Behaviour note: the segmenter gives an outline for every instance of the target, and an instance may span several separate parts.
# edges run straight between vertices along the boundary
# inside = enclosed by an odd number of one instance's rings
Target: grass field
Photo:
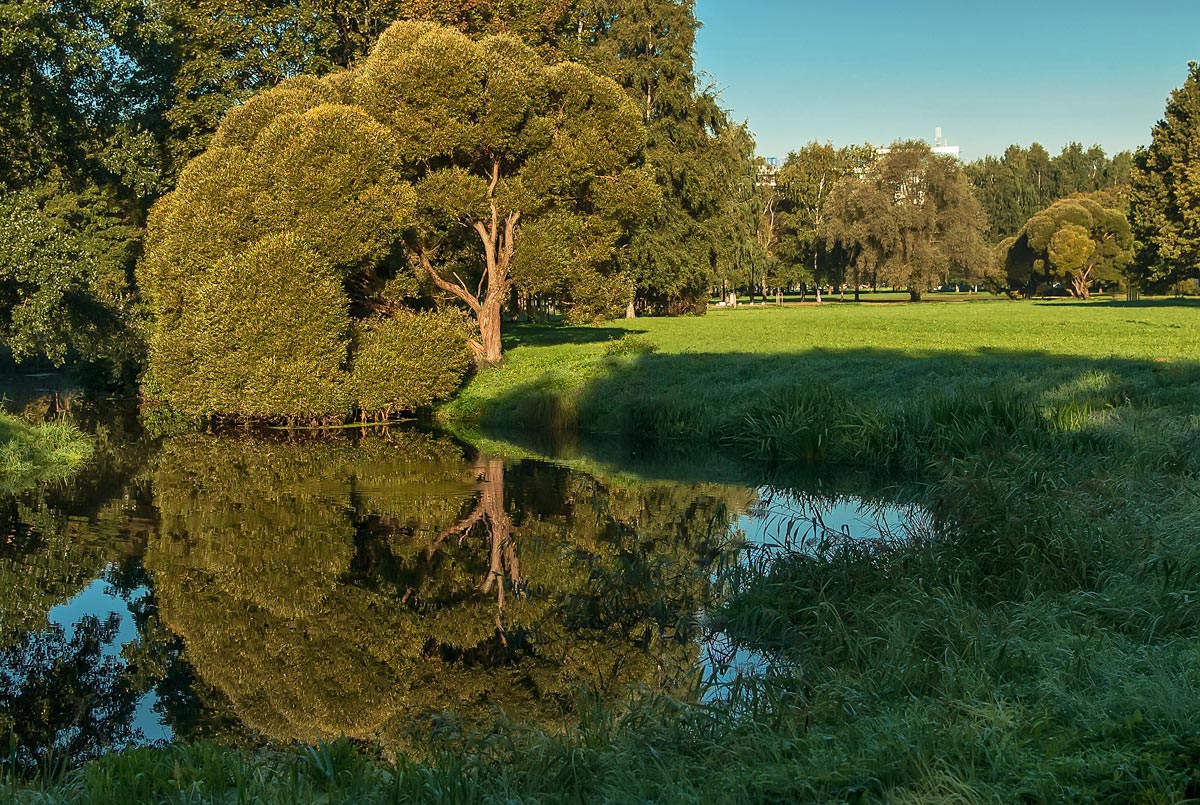
[[[916,481],[939,527],[935,536],[893,545],[838,544],[782,556],[737,581],[723,616],[734,635],[789,657],[793,671],[718,708],[651,700],[618,721],[605,712],[586,713],[578,729],[558,736],[513,729],[420,764],[370,762],[343,745],[248,754],[205,746],[141,750],[30,781],[0,783],[0,796],[19,801],[514,802],[1059,802],[1174,803],[1200,798],[1200,307],[1185,303],[994,303],[741,308],[698,318],[639,320],[586,328],[514,328],[503,368],[483,372],[441,414],[443,420],[535,442],[531,433],[590,431],[633,449],[711,451],[762,467],[791,462],[892,468]]]
[[[705,317],[628,320],[593,328],[511,328],[505,366],[480,374],[441,414],[444,419],[502,427],[569,428],[646,436],[645,416],[677,417],[681,432],[673,435],[667,420],[649,436],[715,436],[720,424],[739,418],[738,403],[772,393],[835,385],[848,395],[886,405],[981,388],[1017,388],[1044,395],[1068,393],[1071,382],[1096,392],[1118,393],[1121,383],[1176,385],[1178,376],[1194,378],[1192,362],[1200,356],[1200,307],[1193,302],[1124,303],[1019,303],[996,300],[966,304],[832,305],[789,308],[764,307],[712,312]],[[821,418],[835,420],[837,411],[826,411]]]

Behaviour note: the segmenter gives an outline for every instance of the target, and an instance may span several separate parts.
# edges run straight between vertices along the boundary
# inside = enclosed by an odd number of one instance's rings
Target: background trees
[[[1072,296],[1087,300],[1092,285],[1098,282],[1116,283],[1122,279],[1123,271],[1133,258],[1133,240],[1128,220],[1121,210],[1103,206],[1093,198],[1078,196],[1056,202],[1030,219],[1016,237],[1004,240],[998,248],[999,258],[1004,266],[1009,287],[1031,293],[1044,284],[1060,281]]]
[[[925,142],[896,143],[860,176],[847,178],[833,190],[824,231],[828,240],[843,243],[848,250],[861,256],[874,255],[881,275],[891,284],[907,288],[913,301],[919,301],[924,292],[946,281],[950,276],[983,277],[991,261],[982,237],[987,221],[961,166],[954,159],[935,155]]]
[[[1171,93],[1163,119],[1153,127],[1151,145],[1137,152],[1132,180],[1132,220],[1134,232],[1142,247],[1134,272],[1137,281],[1142,284],[1164,286],[1188,277],[1200,277],[1200,65],[1192,61],[1185,84]]]
[[[1057,200],[1072,194],[1128,187],[1133,156],[1128,152],[1120,152],[1109,159],[1098,145],[1085,150],[1079,143],[1070,143],[1054,158],[1037,142],[1027,148],[1016,145],[1011,146],[1000,156],[987,156],[969,163],[965,167],[989,221],[987,236],[992,243],[1015,235],[1031,217]]]
[[[857,246],[838,252],[838,244],[850,245],[851,241],[829,235],[834,233],[826,228],[827,210],[834,188],[839,182],[857,177],[875,160],[875,151],[869,146],[850,146],[837,148],[830,144],[813,142],[788,156],[778,175],[775,192],[778,206],[778,253],[781,264],[793,267],[784,275],[788,283],[828,281],[839,287],[844,283],[847,267],[861,277],[861,266]],[[858,277],[854,283],[857,294]]]
[[[721,270],[729,271],[756,235],[753,187],[755,172],[753,140],[744,126],[731,124],[713,88],[700,86],[694,64],[694,40],[698,27],[693,0],[589,0],[575,4],[584,48],[575,52],[567,37],[563,49],[621,84],[638,107],[647,133],[646,162],[652,166],[663,202],[644,217],[622,252],[621,267],[636,283],[636,308],[650,313],[704,313],[710,290]]]

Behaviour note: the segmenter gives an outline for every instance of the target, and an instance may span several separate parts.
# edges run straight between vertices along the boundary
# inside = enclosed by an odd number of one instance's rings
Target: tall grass
[[[66,478],[92,455],[92,445],[89,439],[73,425],[66,422],[56,422],[34,425],[16,417],[0,412],[0,493],[12,493],[42,481],[58,481]]]

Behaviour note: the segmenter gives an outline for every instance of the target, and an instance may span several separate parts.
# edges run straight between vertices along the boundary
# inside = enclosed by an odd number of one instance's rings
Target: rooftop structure
[[[935,135],[934,142],[931,148],[932,152],[936,154],[952,156],[957,159],[961,159],[961,148],[957,145],[950,145],[947,140],[943,137],[943,131],[941,127],[935,128]],[[880,147],[876,149],[877,155],[883,155],[891,152],[889,147]]]

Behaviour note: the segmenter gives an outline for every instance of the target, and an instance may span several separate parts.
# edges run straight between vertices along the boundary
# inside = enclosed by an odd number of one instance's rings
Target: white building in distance
[[[943,131],[941,127],[935,128],[935,136],[934,143],[931,149],[934,154],[945,155],[951,156],[957,159],[961,159],[961,148],[957,145],[950,145],[943,136]],[[876,149],[876,153],[880,156],[891,152],[889,147],[881,147]]]

